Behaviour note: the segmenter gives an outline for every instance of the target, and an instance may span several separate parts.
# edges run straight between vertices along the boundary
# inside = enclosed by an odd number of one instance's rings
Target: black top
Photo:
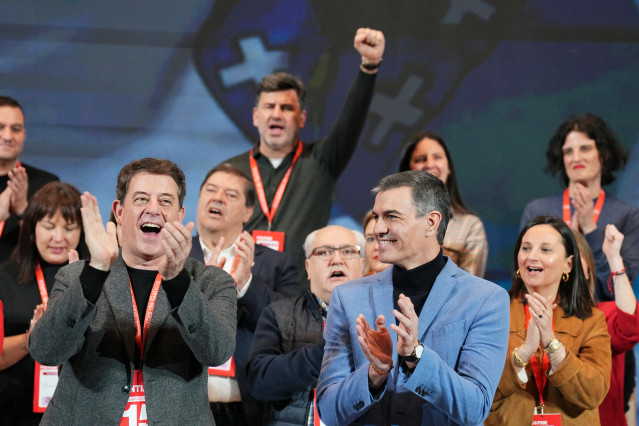
[[[126,266],[137,307],[140,321],[140,327],[144,327],[144,320],[147,306],[154,282],[157,275],[158,271],[137,269]],[[82,271],[80,277],[80,281],[84,296],[89,302],[95,304],[100,296],[105,282],[109,274],[109,271],[102,271],[90,266],[87,262]],[[190,282],[190,277],[187,270],[184,269],[174,278],[170,280],[162,280],[162,286],[173,309],[180,305],[189,286]],[[136,357],[138,362],[142,360],[136,344]]]
[[[305,256],[302,248],[304,240],[309,233],[326,225],[329,219],[332,203],[332,195],[339,177],[354,153],[360,133],[364,125],[374,89],[376,74],[369,74],[359,71],[333,127],[328,135],[316,143],[304,143],[302,153],[292,169],[289,182],[273,221],[271,230],[285,232],[284,250],[293,256],[297,264],[300,286],[304,289],[309,288],[304,262]],[[258,141],[253,155],[257,163],[269,207],[282,180],[292,162],[295,150],[288,154],[277,168],[274,168],[269,159],[260,153]],[[248,232],[268,229],[268,221],[256,197],[253,215],[244,227]],[[238,167],[251,177],[249,151],[225,161]]]
[[[0,262],[8,260],[14,248],[17,244],[19,235],[19,223],[15,216],[11,215],[6,221],[4,229],[0,238]],[[50,182],[59,180],[58,176],[23,163],[22,164],[26,171],[28,179],[28,185],[27,198],[30,200],[34,193],[36,192],[46,184]],[[0,193],[6,189],[8,181],[8,175],[2,175],[0,178]]]
[[[33,413],[34,359],[28,354],[14,365],[0,372],[0,425],[37,425],[43,415]],[[32,280],[22,284],[17,283],[18,269],[13,262],[5,262],[0,267],[0,298],[4,306],[5,336],[13,336],[25,333],[29,327],[35,306],[42,303],[35,275]],[[48,293],[50,293],[55,281],[55,275],[60,268],[66,264],[52,265],[40,260]]]
[[[398,306],[399,295],[403,293],[405,296],[409,297],[414,306],[415,312],[419,316],[422,308],[432,288],[437,277],[447,262],[441,249],[439,254],[431,261],[412,269],[408,270],[403,269],[397,266],[393,267],[392,274],[394,308],[401,312],[401,310]]]

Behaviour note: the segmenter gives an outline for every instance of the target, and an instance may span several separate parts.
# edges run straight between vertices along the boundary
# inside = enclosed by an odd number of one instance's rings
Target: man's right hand
[[[378,388],[382,386],[386,379],[388,373],[392,367],[392,344],[390,354],[391,360],[391,364],[386,364],[372,354],[370,349],[369,334],[371,328],[365,317],[361,313],[356,320],[356,328],[359,343],[366,358],[370,363],[369,372],[369,378],[374,387]],[[385,324],[385,318],[383,315],[379,315],[376,320],[376,326],[378,333],[385,329],[387,330]],[[387,374],[378,373],[382,372]]]
[[[225,257],[219,259],[220,254],[224,247],[225,239],[222,235],[219,239],[217,243],[211,250],[211,255],[205,263],[205,265],[209,266],[213,265],[219,267],[217,268],[223,269],[226,261]]]
[[[82,206],[81,211],[85,236],[85,240],[91,256],[90,265],[98,270],[107,271],[109,270],[113,262],[117,257],[119,248],[116,233],[116,228],[115,224],[109,221],[105,229],[100,213],[96,197],[87,192],[81,196]]]

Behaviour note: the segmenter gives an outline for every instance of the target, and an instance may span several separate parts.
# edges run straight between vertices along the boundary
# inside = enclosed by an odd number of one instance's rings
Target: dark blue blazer
[[[286,297],[296,297],[301,295],[296,265],[291,255],[285,252],[279,252],[260,245],[255,245],[254,264],[251,270],[252,278],[248,291],[243,297],[237,300],[237,322],[236,345],[234,355],[236,366],[236,377],[239,385],[243,403],[244,411],[248,424],[261,424],[263,413],[262,403],[254,399],[249,392],[248,383],[245,371],[254,332],[259,318],[264,308],[274,301]],[[194,235],[190,256],[203,262],[203,254],[198,235]]]

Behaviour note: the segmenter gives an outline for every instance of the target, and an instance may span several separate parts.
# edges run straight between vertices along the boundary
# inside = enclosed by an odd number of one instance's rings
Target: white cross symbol
[[[412,74],[406,81],[395,98],[392,98],[383,94],[375,94],[371,106],[370,110],[380,116],[381,120],[374,131],[369,144],[376,147],[382,146],[384,139],[386,135],[396,123],[403,124],[410,127],[415,125],[422,113],[420,109],[410,105],[411,99],[421,87],[424,80]]]
[[[281,51],[272,51],[270,52],[265,49],[260,37],[256,37],[244,38],[239,41],[240,48],[245,59],[243,63],[222,69],[220,72],[222,83],[227,88],[240,83],[251,80],[256,83],[260,81],[264,75],[272,72],[278,68],[287,68],[288,60],[288,53]]]

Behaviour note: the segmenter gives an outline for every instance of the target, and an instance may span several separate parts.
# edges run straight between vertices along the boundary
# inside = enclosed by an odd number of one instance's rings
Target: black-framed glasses
[[[336,247],[326,246],[321,246],[313,249],[309,257],[316,256],[323,260],[331,260],[337,250],[340,254],[343,259],[350,259],[360,255],[360,246],[345,245],[347,246]]]

